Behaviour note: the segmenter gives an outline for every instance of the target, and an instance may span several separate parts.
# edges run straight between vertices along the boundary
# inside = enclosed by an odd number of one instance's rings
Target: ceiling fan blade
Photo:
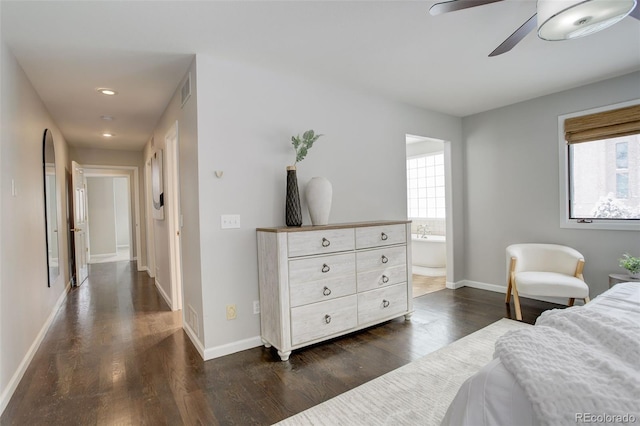
[[[432,16],[440,15],[441,14],[483,5],[501,1],[505,0],[450,0],[448,1],[442,2],[434,4],[429,10]]]
[[[508,52],[537,26],[537,14],[535,14],[530,18],[519,28],[512,34],[501,44],[492,52],[489,55],[489,57],[493,57]]]

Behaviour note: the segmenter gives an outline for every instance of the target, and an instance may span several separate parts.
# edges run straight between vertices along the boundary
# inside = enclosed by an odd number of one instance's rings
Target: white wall
[[[255,228],[284,225],[285,184],[286,166],[294,162],[294,152],[290,140],[291,136],[312,128],[325,135],[316,142],[305,160],[297,165],[301,192],[312,176],[325,176],[333,183],[333,200],[330,223],[406,218],[406,180],[405,133],[427,136],[452,141],[454,162],[459,169],[461,162],[461,119],[407,106],[350,90],[250,66],[198,55],[198,158],[203,305],[207,357],[255,346],[259,331],[259,316],[252,313],[252,302],[258,299],[257,261]],[[220,214],[240,214],[242,229],[220,230]],[[237,319],[227,322],[224,309],[227,304],[237,304]],[[461,193],[461,171],[456,171],[454,186]],[[303,198],[304,223],[310,223]],[[462,197],[460,193],[455,199],[457,209],[461,208]],[[216,170],[225,172],[221,179],[214,176]],[[462,220],[456,216],[457,224],[461,233]]]
[[[125,247],[130,245],[130,236],[129,219],[130,215],[128,183],[128,178],[113,178],[114,186],[114,199],[116,219],[116,243],[117,247]]]
[[[130,219],[128,179],[124,177],[87,176],[88,211],[89,225],[89,243],[91,256],[100,255],[115,255],[119,246],[129,246],[130,240],[130,234],[129,223]]]
[[[440,141],[432,140],[417,142],[411,143],[407,143],[406,148],[406,154],[407,158],[426,154],[436,152],[442,152],[444,149],[444,142]]]
[[[471,281],[502,286],[506,286],[506,273],[505,246],[518,242],[545,242],[569,245],[580,251],[585,257],[586,263],[584,272],[585,280],[589,284],[592,297],[608,289],[608,274],[625,272],[618,266],[618,259],[625,252],[640,253],[640,236],[638,232],[622,231],[560,229],[559,201],[558,116],[574,112],[640,98],[640,72],[620,77],[464,118],[465,155],[466,231],[465,260],[466,278]]]
[[[145,162],[149,161],[153,153],[158,149],[165,149],[165,136],[176,121],[178,122],[179,156],[180,206],[184,224],[180,231],[182,248],[183,309],[186,313],[191,307],[198,317],[197,325],[187,331],[199,351],[203,353],[204,349],[203,336],[204,338],[202,290],[200,252],[200,223],[198,169],[198,129],[197,112],[199,99],[195,57],[187,73],[191,73],[191,95],[183,107],[181,103],[180,84],[159,121],[152,135],[153,147],[150,141],[145,147],[144,154]],[[149,219],[154,231],[153,235],[156,264],[155,278],[165,294],[171,298],[169,259],[169,244],[168,224],[169,212],[173,198],[168,187],[167,176],[167,154],[165,150],[163,157],[164,161],[165,220],[154,220],[150,212]],[[148,205],[149,212],[154,208]],[[210,218],[207,212],[204,218]]]
[[[1,89],[0,108],[2,121],[0,127],[0,172],[1,180],[0,203],[0,318],[0,412],[4,409],[38,346],[60,303],[64,300],[66,284],[69,278],[67,249],[67,228],[62,220],[66,202],[64,169],[68,161],[67,144],[23,71],[5,44],[0,41],[0,55]],[[42,163],[42,141],[45,128],[52,129],[56,153],[57,197],[61,202],[58,211],[59,247],[61,273],[51,288],[47,287],[47,280]],[[11,181],[15,181],[16,195],[12,196]]]
[[[89,249],[91,256],[108,254],[112,255],[116,253],[117,249],[116,226],[116,211],[114,199],[114,179],[105,177],[87,177],[87,198],[89,230]]]

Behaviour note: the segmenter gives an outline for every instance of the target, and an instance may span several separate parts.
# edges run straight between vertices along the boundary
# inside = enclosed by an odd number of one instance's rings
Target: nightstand
[[[623,282],[640,282],[640,279],[636,278],[632,278],[630,275],[618,274],[609,274],[609,288],[613,287],[616,284]]]

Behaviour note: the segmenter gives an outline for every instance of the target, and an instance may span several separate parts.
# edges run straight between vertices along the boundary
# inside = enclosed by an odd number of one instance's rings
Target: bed
[[[640,283],[629,282],[616,285],[586,305],[546,311],[538,319],[535,326],[507,333],[497,341],[494,359],[462,385],[444,417],[442,424],[455,426],[514,425],[522,426],[537,425],[573,425],[581,423],[603,424],[640,423]]]

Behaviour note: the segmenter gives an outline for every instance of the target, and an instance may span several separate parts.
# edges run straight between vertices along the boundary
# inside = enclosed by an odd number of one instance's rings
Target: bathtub
[[[446,265],[446,237],[437,235],[427,235],[426,238],[419,237],[415,234],[412,234],[412,265],[415,266],[431,268],[444,268]]]

